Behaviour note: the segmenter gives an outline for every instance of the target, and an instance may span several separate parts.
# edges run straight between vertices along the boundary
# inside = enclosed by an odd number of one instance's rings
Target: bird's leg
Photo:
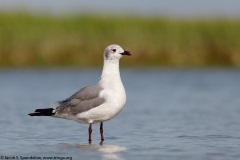
[[[92,128],[92,124],[90,123],[88,130],[89,134],[89,139],[88,140],[90,144],[92,140],[91,139]]]
[[[100,125],[100,130],[101,140],[101,144],[104,140],[103,129],[103,122],[101,122]]]

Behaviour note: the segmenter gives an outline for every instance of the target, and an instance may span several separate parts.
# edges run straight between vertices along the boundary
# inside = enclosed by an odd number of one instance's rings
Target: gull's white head
[[[113,44],[111,45],[110,45],[105,49],[104,54],[104,59],[107,60],[111,60],[109,61],[116,60],[120,60],[120,58],[124,55],[131,56],[132,54],[128,51],[124,51],[119,45]]]

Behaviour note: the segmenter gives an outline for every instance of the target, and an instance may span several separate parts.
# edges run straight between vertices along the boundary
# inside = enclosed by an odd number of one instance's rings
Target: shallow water
[[[66,98],[83,86],[94,84],[98,82],[101,70],[0,70],[0,77],[0,157],[4,159],[13,156],[17,159],[44,159],[48,158],[57,159],[145,159],[166,159],[177,160],[228,159],[235,160],[240,159],[240,71],[236,70],[137,70],[122,70],[121,74],[127,93],[127,103],[124,109],[118,116],[111,120],[104,123],[104,128],[105,140],[103,145],[99,145],[100,140],[99,129],[99,124],[93,124],[93,141],[90,146],[87,141],[88,135],[87,129],[88,125],[82,124],[72,121],[48,117],[31,117],[26,115],[39,107],[52,107],[56,106],[55,102]]]

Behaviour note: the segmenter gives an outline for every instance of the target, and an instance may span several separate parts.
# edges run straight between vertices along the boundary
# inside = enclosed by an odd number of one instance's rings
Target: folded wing
[[[91,86],[85,87],[81,89],[70,97],[64,100],[58,102],[59,104],[59,105],[56,109],[56,116],[58,116],[63,117],[60,115],[76,115],[80,113],[84,112],[101,105],[102,104],[106,101],[105,98],[101,97],[100,96],[100,92],[102,91],[102,87],[98,85],[93,85],[95,86]]]

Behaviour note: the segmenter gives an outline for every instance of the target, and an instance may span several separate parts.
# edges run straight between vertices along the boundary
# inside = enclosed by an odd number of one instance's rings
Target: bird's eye
[[[116,49],[112,49],[112,52],[116,52]]]

